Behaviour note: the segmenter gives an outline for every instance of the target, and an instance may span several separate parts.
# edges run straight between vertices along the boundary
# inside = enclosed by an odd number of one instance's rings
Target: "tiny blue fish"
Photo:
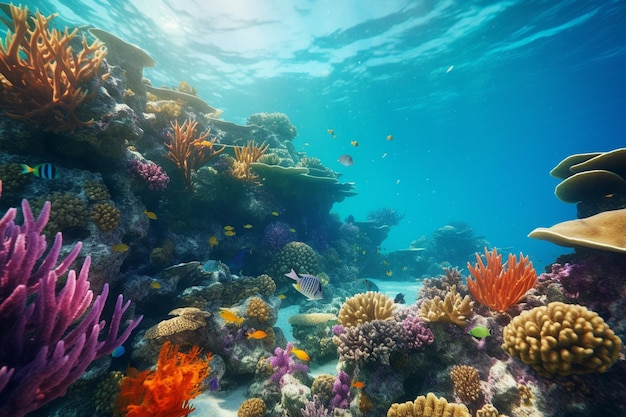
[[[298,275],[292,268],[289,274],[284,275],[296,281],[296,283],[292,285],[297,291],[304,295],[310,300],[318,300],[322,299],[322,288],[320,280],[318,277],[312,275],[304,274]]]
[[[42,163],[44,164],[39,164],[33,167],[26,164],[21,164],[22,170],[21,174],[33,173],[35,176],[46,179],[55,179],[59,178],[59,174],[56,167],[50,163]]]
[[[219,386],[219,380],[216,376],[209,381],[209,388],[211,392],[214,392],[218,390]]]
[[[120,345],[113,350],[111,354],[112,357],[115,358],[121,357],[125,353],[125,349],[123,345]]]

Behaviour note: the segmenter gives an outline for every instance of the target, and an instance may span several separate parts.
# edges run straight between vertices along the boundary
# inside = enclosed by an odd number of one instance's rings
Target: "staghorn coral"
[[[110,204],[106,203],[93,204],[91,216],[92,221],[96,224],[99,229],[103,231],[110,231],[115,229],[119,226],[121,215],[120,210]]]
[[[470,300],[469,296],[461,297],[456,290],[456,285],[453,285],[443,301],[438,295],[431,300],[424,300],[420,307],[420,317],[426,321],[431,322],[450,322],[462,327],[466,327],[468,318],[472,313],[474,302]]]
[[[167,314],[177,316],[163,321],[162,321],[148,329],[143,338],[150,339],[155,339],[170,336],[184,331],[193,330],[206,326],[206,320],[211,314],[194,307],[186,307],[184,308],[178,308],[171,311]]]
[[[287,243],[275,257],[273,261],[273,268],[278,276],[289,273],[292,267],[298,274],[311,274],[316,275],[319,271],[319,266],[316,252],[312,247],[303,242],[296,241]]]
[[[85,193],[90,201],[97,202],[101,202],[112,198],[105,184],[95,181],[86,181],[83,186]]]
[[[196,138],[196,130],[198,122],[189,118],[180,126],[177,119],[175,122],[170,122],[173,132],[168,131],[167,135],[169,142],[164,143],[168,152],[167,157],[172,160],[183,174],[188,189],[191,189],[193,185],[191,176],[192,172],[198,169],[210,161],[210,160],[224,151],[225,147],[223,147],[218,150],[214,148],[216,137],[208,141],[210,130],[201,135]]]
[[[546,376],[579,374],[599,372],[605,372],[619,357],[622,342],[598,314],[580,305],[553,302],[545,306],[537,307],[523,312],[504,327],[502,348],[510,355],[533,367],[540,374]]]
[[[468,269],[474,279],[468,277],[467,286],[471,293],[478,302],[498,312],[503,312],[512,305],[517,303],[524,294],[535,285],[537,276],[534,268],[528,257],[524,257],[521,253],[519,263],[514,254],[509,254],[508,260],[503,266],[502,261],[502,255],[498,253],[495,247],[490,254],[485,246],[484,248],[487,265],[484,264],[479,254],[476,253],[477,264],[473,266],[468,262]]]
[[[77,128],[90,125],[93,121],[81,121],[74,111],[90,96],[86,85],[95,78],[107,51],[103,43],[97,40],[90,44],[83,35],[82,42],[82,49],[77,55],[71,45],[78,32],[78,28],[70,32],[66,26],[64,33],[55,29],[49,30],[49,23],[55,15],[44,17],[38,10],[30,22],[28,9],[10,5],[14,32],[8,31],[5,44],[0,46],[0,103],[5,115],[15,119],[24,120],[48,130],[59,131],[73,131]]]
[[[212,356],[209,352],[205,359],[200,358],[200,349],[196,345],[187,353],[180,352],[176,346],[165,341],[160,351],[156,371],[148,370],[125,377],[120,388],[120,393],[116,402],[116,408],[124,413],[124,417],[165,416],[180,417],[189,415],[194,409],[188,402],[199,394],[202,381],[208,376],[210,368],[209,363]]]
[[[236,178],[246,180],[254,180],[259,177],[251,171],[251,163],[255,162],[266,152],[270,145],[263,142],[259,147],[252,141],[248,141],[245,146],[235,146],[234,148],[235,158],[232,163],[232,175]]]
[[[480,377],[476,368],[472,366],[464,365],[456,365],[451,368],[450,373],[450,377],[453,383],[455,395],[464,403],[468,404],[477,400],[482,394],[480,383]]]
[[[264,401],[260,398],[251,398],[242,402],[237,412],[237,417],[264,417],[266,412],[266,405]]]
[[[414,402],[406,402],[402,404],[395,403],[391,405],[387,413],[387,417],[472,417],[469,411],[465,405],[448,403],[445,398],[437,398],[433,393],[429,393],[425,396],[418,396]]]
[[[391,317],[396,307],[392,299],[379,292],[369,291],[369,292],[357,294],[347,299],[343,304],[338,314],[338,320],[340,324],[346,327],[356,326],[368,322],[375,320],[385,320]]]
[[[258,297],[254,297],[249,300],[248,306],[246,310],[246,314],[247,318],[255,320],[262,324],[267,322],[271,316],[271,309],[265,301]]]

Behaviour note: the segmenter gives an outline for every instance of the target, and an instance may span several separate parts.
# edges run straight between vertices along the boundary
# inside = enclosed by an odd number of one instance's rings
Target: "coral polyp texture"
[[[420,310],[420,317],[424,320],[430,322],[450,322],[462,327],[466,326],[469,318],[472,314],[474,302],[470,300],[469,296],[462,297],[457,291],[454,284],[446,294],[443,300],[439,296],[435,296],[432,300],[424,300],[421,305]]]
[[[433,393],[429,393],[425,396],[419,396],[412,402],[407,402],[400,404],[396,403],[392,404],[387,413],[387,417],[471,417],[471,414],[465,405],[450,403],[444,398],[438,398]]]
[[[341,325],[348,327],[354,326],[375,320],[384,320],[391,317],[396,307],[392,299],[379,292],[369,291],[365,293],[360,293],[347,299],[343,304],[338,314],[338,320]]]
[[[517,303],[526,292],[535,285],[537,276],[534,268],[528,257],[524,257],[521,253],[519,262],[514,254],[509,254],[508,262],[502,264],[502,255],[498,253],[496,247],[489,253],[485,247],[486,266],[483,262],[480,255],[476,253],[477,264],[473,266],[468,262],[468,269],[472,276],[468,278],[467,285],[472,295],[482,304],[495,311],[503,312],[512,305]]]
[[[264,401],[260,398],[251,398],[244,401],[240,406],[237,412],[237,417],[261,417],[265,416],[266,412],[266,405]]]
[[[621,340],[598,314],[580,305],[553,302],[545,306],[539,307],[523,312],[504,327],[502,348],[512,356],[520,359],[540,374],[546,376],[580,374],[604,372],[617,361],[622,344]]]
[[[451,368],[450,373],[450,377],[453,383],[455,395],[464,403],[467,404],[474,402],[481,396],[480,377],[478,371],[475,367],[466,365],[456,365]]]

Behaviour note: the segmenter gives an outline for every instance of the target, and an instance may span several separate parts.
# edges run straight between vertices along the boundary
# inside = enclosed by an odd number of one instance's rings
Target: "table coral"
[[[519,358],[525,363],[530,365],[539,373],[546,376],[580,374],[606,371],[619,357],[622,342],[598,314],[580,305],[571,305],[558,302],[553,302],[545,306],[539,307],[523,312],[512,320],[503,330],[503,349],[512,356]]]
[[[391,317],[396,307],[393,300],[380,292],[368,291],[369,292],[357,294],[347,299],[343,304],[338,314],[338,320],[340,324],[346,327],[356,326],[363,323],[375,320],[385,320]]]
[[[471,415],[468,409],[464,405],[448,403],[445,398],[438,398],[432,393],[428,393],[426,397],[422,396],[418,396],[414,402],[407,402],[400,404],[396,403],[392,404],[387,413],[387,417],[470,417]]]

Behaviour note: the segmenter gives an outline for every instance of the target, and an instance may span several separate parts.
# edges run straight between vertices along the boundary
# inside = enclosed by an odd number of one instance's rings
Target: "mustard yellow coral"
[[[462,298],[456,289],[456,285],[453,285],[443,301],[438,295],[431,300],[425,300],[420,307],[420,317],[426,321],[431,322],[451,322],[462,327],[466,326],[468,318],[472,313],[474,302],[470,300],[469,295]]]
[[[348,327],[355,326],[375,320],[385,320],[391,317],[396,307],[392,299],[379,292],[368,291],[370,292],[357,294],[347,299],[342,306],[338,314],[338,320],[341,325]]]
[[[523,312],[512,320],[503,330],[503,349],[512,356],[519,358],[525,363],[530,365],[539,373],[546,376],[580,374],[606,371],[618,358],[622,344],[621,340],[610,328],[599,315],[583,306],[558,302],[552,302],[546,306],[538,307]]]
[[[250,299],[246,312],[246,316],[251,319],[255,319],[262,323],[266,323],[270,319],[271,313],[271,309],[267,303],[258,297],[254,297]]]
[[[92,210],[91,217],[94,222],[100,230],[105,231],[110,231],[115,229],[119,226],[121,215],[120,210],[110,204],[106,203],[99,203],[93,205]]]
[[[264,401],[260,398],[251,398],[244,401],[240,406],[237,413],[237,417],[261,417],[265,416],[266,410],[266,405]]]
[[[148,329],[143,338],[150,339],[154,339],[173,335],[180,332],[188,330],[195,330],[206,325],[206,319],[211,314],[194,307],[186,307],[172,310],[168,313],[177,317],[162,321],[156,325]]]
[[[481,394],[480,377],[476,368],[472,366],[464,365],[453,366],[450,371],[450,377],[453,383],[455,395],[464,403],[468,404],[477,400]]]
[[[445,398],[438,398],[432,393],[428,393],[426,397],[422,396],[418,396],[414,402],[407,402],[400,404],[396,403],[392,404],[387,413],[387,417],[472,417],[465,405],[448,403]]]

